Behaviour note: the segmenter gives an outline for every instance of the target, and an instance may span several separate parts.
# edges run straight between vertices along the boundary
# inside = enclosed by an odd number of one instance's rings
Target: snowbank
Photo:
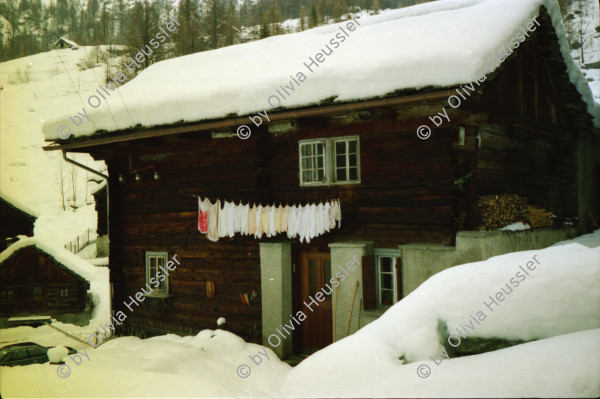
[[[600,105],[595,103],[589,86],[570,56],[558,5],[555,0],[446,0],[385,12],[379,15],[361,17],[354,28],[336,48],[330,41],[348,22],[324,26],[302,32],[272,37],[257,41],[189,55],[156,63],[119,89],[121,96],[109,92],[106,101],[110,108],[103,104],[94,110],[86,103],[60,113],[43,125],[43,132],[47,140],[57,140],[57,128],[67,125],[75,136],[86,136],[100,130],[115,131],[140,125],[149,126],[214,119],[236,114],[242,116],[273,108],[267,100],[286,85],[291,91],[282,103],[282,107],[296,107],[316,104],[328,98],[343,102],[377,97],[392,93],[397,90],[427,87],[449,87],[471,82],[477,77],[490,72],[488,67],[502,47],[507,43],[538,14],[541,4],[548,9],[558,37],[570,80],[576,87],[595,119],[596,125],[600,127]],[[332,53],[310,73],[306,67],[321,49]],[[78,128],[68,119],[79,112],[90,115],[90,123],[84,119]],[[306,80],[294,85],[299,71],[306,75]],[[82,99],[87,99],[94,91],[81,92]],[[268,61],[268,73],[264,68]]]
[[[267,349],[270,358],[258,366],[251,364],[251,375],[246,378],[237,377],[236,370],[241,363],[250,363],[249,356],[263,350],[261,346],[246,343],[240,338],[224,330],[203,330],[196,336],[181,337],[174,335],[161,336],[142,340],[134,337],[124,337],[109,341],[97,349],[85,348],[90,360],[84,357],[79,366],[69,359],[64,362],[70,367],[71,375],[64,379],[57,377],[57,366],[37,365],[1,369],[3,379],[2,396],[7,397],[108,397],[257,397],[278,396],[280,384],[291,367],[280,361],[272,351]]]
[[[291,371],[286,381],[287,393],[299,396],[536,396],[598,396],[600,377],[600,330],[580,335],[574,334],[570,338],[556,336],[600,327],[600,247],[591,248],[575,243],[543,249],[506,254],[483,261],[453,267],[431,277],[416,290],[391,308],[381,317],[353,335],[314,354]],[[446,321],[450,334],[458,335],[457,328],[472,323],[475,331],[468,330],[471,336],[529,340],[556,337],[550,340],[527,344],[487,354],[446,361],[447,365],[436,367],[429,357],[442,351],[441,338],[437,330],[438,320]],[[512,290],[494,305],[491,298],[509,287],[508,282],[535,257],[540,262],[518,286],[511,285]],[[416,369],[423,362],[432,368],[432,376],[426,380],[417,377]],[[482,310],[486,317],[478,322],[471,321]],[[595,234],[596,245],[600,244],[600,235]],[[403,366],[401,356],[411,363]],[[534,348],[535,359],[527,348]]]

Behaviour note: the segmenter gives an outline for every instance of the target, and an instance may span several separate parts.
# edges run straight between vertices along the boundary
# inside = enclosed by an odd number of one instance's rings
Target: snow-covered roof
[[[83,110],[66,110],[56,119],[44,122],[43,132],[47,140],[57,140],[57,128],[66,124],[76,137],[86,136],[100,130],[117,131],[140,125],[146,127],[221,118],[233,115],[245,116],[279,106],[273,98],[271,107],[268,101],[271,96],[283,97],[280,106],[288,108],[307,106],[332,98],[337,102],[356,101],[388,95],[398,90],[432,87],[451,87],[469,83],[483,74],[489,74],[488,65],[496,59],[499,51],[537,16],[542,5],[547,9],[560,43],[560,48],[570,80],[581,95],[596,125],[600,128],[600,104],[595,103],[589,86],[571,57],[557,0],[443,0],[359,18],[352,32],[347,26],[347,21],[292,34],[276,36],[257,41],[189,55],[156,63],[120,88],[121,95],[111,95],[102,100],[95,91],[80,93],[92,122],[83,119],[79,127],[73,126],[69,117]],[[331,52],[311,73],[306,66],[322,51]],[[100,105],[94,110],[87,102],[89,95],[96,95]],[[299,71],[307,77],[304,81],[298,76]]]
[[[58,247],[45,242],[38,238],[29,237],[23,238],[10,246],[0,254],[0,265],[19,250],[30,246],[34,246],[54,259],[59,263],[86,280],[91,282],[101,269],[101,268],[94,266],[63,248]]]
[[[63,37],[59,38],[54,44],[55,47],[60,41],[63,41],[69,45],[73,47],[79,47],[79,45],[73,41],[70,40]]]
[[[13,197],[1,191],[0,192],[0,199],[7,203],[11,206],[29,215],[37,218],[39,215],[38,211],[37,211],[22,203]]]

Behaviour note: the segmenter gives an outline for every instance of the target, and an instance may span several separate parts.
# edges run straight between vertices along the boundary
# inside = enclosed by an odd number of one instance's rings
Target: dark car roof
[[[26,347],[33,346],[46,348],[44,346],[31,342],[23,342],[25,343],[10,344],[0,347],[0,350],[14,348]]]

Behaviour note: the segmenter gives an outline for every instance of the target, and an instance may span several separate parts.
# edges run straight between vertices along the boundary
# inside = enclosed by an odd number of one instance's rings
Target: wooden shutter
[[[372,255],[368,256],[363,256],[362,260],[363,300],[364,309],[375,309],[377,305],[376,295],[375,266],[375,257]]]
[[[396,290],[397,296],[396,300],[399,301],[403,298],[402,286],[403,288],[402,279],[402,278],[401,257],[397,257],[396,259],[395,257],[396,277],[396,281],[397,285]]]

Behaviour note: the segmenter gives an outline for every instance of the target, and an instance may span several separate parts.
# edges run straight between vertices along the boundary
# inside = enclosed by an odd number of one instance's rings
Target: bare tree
[[[60,196],[61,205],[63,210],[66,210],[65,195],[66,188],[65,186],[67,182],[66,177],[67,179],[67,172],[63,163],[62,157],[59,156],[58,159],[59,171],[58,176],[56,179],[56,188]]]

